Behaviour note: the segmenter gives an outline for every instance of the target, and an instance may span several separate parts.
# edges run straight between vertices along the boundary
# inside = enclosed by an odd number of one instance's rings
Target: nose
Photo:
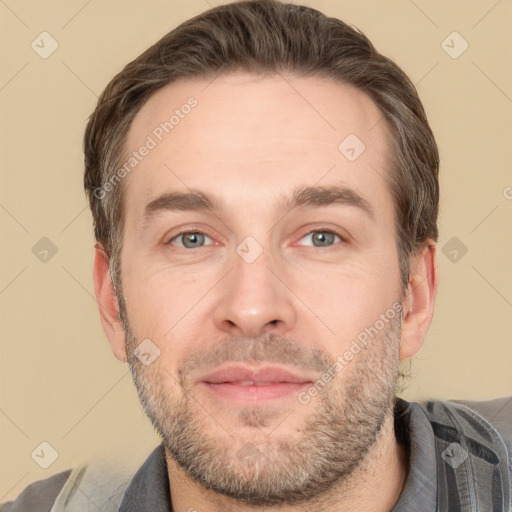
[[[278,267],[270,262],[264,251],[256,260],[250,263],[235,255],[232,269],[222,281],[222,288],[218,297],[214,315],[214,321],[217,328],[230,335],[257,337],[270,332],[282,335],[294,328],[297,318],[296,308],[294,302],[294,295],[290,288],[286,286],[285,276],[280,275]]]

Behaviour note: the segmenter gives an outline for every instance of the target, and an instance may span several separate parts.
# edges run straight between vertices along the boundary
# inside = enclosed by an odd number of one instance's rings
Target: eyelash
[[[171,245],[172,241],[178,238],[183,235],[192,233],[193,234],[201,234],[206,236],[210,238],[210,239],[214,238],[207,233],[198,229],[189,229],[191,230],[187,230],[181,231],[174,235],[165,245]],[[186,249],[189,250],[191,249]]]
[[[301,240],[305,237],[313,233],[318,232],[333,234],[339,237],[341,242],[347,242],[347,238],[339,231],[332,228],[322,227],[312,229],[302,235],[299,240]],[[201,234],[213,239],[209,234],[203,231],[190,229],[188,230],[182,231],[174,235],[165,245],[172,245],[172,241],[178,238],[183,235],[191,233],[196,234]],[[333,246],[321,247],[311,246],[317,249],[328,249]],[[191,250],[189,249],[185,248],[185,250]],[[339,241],[334,243],[340,243]],[[214,243],[210,245],[215,245]]]
[[[340,238],[340,242],[335,242],[333,245],[325,247],[321,247],[311,246],[317,249],[328,249],[333,247],[336,243],[347,242],[346,236],[345,236],[339,231],[332,228],[323,228],[321,227],[319,228],[312,229],[307,232],[301,236],[300,240],[301,240],[305,237],[312,234],[313,233],[319,232],[333,234],[339,237]]]

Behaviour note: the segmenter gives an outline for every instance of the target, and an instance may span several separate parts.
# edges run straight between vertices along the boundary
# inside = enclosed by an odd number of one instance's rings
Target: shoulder
[[[37,481],[26,487],[16,500],[0,504],[0,512],[84,512],[101,510],[105,512],[117,511],[126,490],[136,469],[131,465],[125,465],[96,460],[86,464],[80,464],[73,468],[54,475],[46,479]]]
[[[512,487],[512,397],[504,397],[486,401],[430,400],[419,404],[431,425],[437,470],[439,510],[510,510]]]
[[[454,400],[431,400],[420,403],[431,423],[435,433],[437,432],[441,437],[447,437],[451,434],[455,436],[463,432],[466,436],[479,438],[483,437],[489,440],[494,439],[493,443],[498,442],[506,446],[509,456],[512,456],[512,396],[508,396],[490,400],[478,401]]]
[[[484,422],[493,426],[503,437],[512,441],[512,395],[499,398],[479,401],[457,400],[429,400],[418,403],[427,414],[431,420],[448,420],[450,416],[454,415],[460,418],[465,418],[468,422],[475,421]]]
[[[480,401],[452,400],[434,400],[425,402],[421,404],[431,423],[435,438],[437,448],[446,450],[446,444],[457,443],[464,447],[465,453],[472,456],[475,463],[481,460],[493,465],[495,469],[512,477],[512,396],[507,396],[490,400]],[[504,482],[505,486],[512,486],[512,479],[503,477],[510,480],[508,484]],[[444,458],[445,450],[440,454]]]
[[[72,471],[73,470],[69,469],[45,479],[34,482],[27,486],[15,501],[11,501],[0,504],[0,512],[49,512],[62,489],[65,485]]]
[[[512,486],[512,395],[507,397],[497,398],[492,400],[480,401],[457,401],[459,406],[471,411],[487,422],[495,431],[505,446],[508,453],[508,462],[509,472],[511,476],[511,488]]]
[[[490,423],[510,446],[512,443],[512,396],[506,396],[508,397],[497,398],[492,400],[480,401],[456,401],[456,403],[460,404],[470,409],[478,414]]]

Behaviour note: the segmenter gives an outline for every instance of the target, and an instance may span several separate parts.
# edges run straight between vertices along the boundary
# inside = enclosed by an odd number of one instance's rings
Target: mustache
[[[180,381],[186,380],[188,376],[198,369],[204,369],[218,366],[226,362],[270,362],[294,366],[300,369],[318,372],[325,371],[333,362],[324,351],[317,348],[308,347],[302,343],[273,333],[268,333],[256,338],[250,337],[229,337],[217,343],[209,349],[202,348],[188,355],[186,359],[179,365],[178,370]]]

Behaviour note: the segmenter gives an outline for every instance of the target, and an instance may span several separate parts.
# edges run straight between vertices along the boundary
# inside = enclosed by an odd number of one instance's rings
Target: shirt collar
[[[395,405],[395,434],[409,449],[409,463],[408,474],[401,495],[391,512],[433,512],[437,510],[437,466],[434,434],[430,422],[423,409],[418,403],[406,401],[398,398]]]
[[[437,474],[433,432],[429,421],[419,404],[398,398],[395,407],[395,432],[399,440],[409,447],[410,465],[407,478],[401,495],[392,512],[418,512],[435,511],[437,506]],[[172,512],[167,466],[163,444],[159,444],[133,477],[124,495],[118,512],[136,512],[149,509],[153,512]]]
[[[148,458],[138,470],[132,479],[124,495],[123,499],[119,508],[119,512],[136,512],[150,510],[153,512],[172,512],[170,497],[170,490],[164,446],[161,444],[155,448]]]

